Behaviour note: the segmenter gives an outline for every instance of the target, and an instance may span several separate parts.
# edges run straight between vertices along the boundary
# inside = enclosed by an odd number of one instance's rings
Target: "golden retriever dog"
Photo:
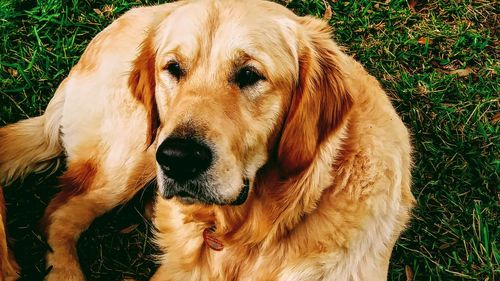
[[[6,215],[5,204],[2,187],[0,185],[0,281],[12,281],[17,279],[18,277],[19,268],[13,257],[12,253],[9,250],[7,245],[6,222]]]
[[[163,253],[159,258],[159,268],[151,280],[386,280],[392,248],[409,219],[414,200],[410,190],[411,149],[408,132],[380,85],[359,63],[341,51],[331,38],[331,31],[326,22],[309,16],[300,17],[278,4],[265,1],[202,0],[177,2],[151,7],[135,8],[118,19],[93,39],[77,64],[59,87],[44,114],[0,129],[0,175],[4,184],[29,172],[47,168],[53,159],[65,154],[68,168],[60,178],[62,190],[49,204],[43,220],[48,242],[52,249],[47,255],[47,265],[53,267],[46,280],[84,280],[78,261],[75,245],[79,236],[97,216],[128,200],[149,182],[156,180],[158,189],[154,217],[157,230],[155,241]]]

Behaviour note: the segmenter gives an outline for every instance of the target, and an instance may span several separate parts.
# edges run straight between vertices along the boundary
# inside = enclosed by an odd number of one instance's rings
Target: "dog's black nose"
[[[188,180],[194,179],[207,170],[212,161],[212,152],[208,146],[190,138],[166,138],[158,148],[156,154],[156,158],[166,176],[178,182],[184,182]]]

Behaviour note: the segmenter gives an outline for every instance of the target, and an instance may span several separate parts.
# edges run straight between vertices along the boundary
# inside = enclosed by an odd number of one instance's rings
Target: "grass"
[[[389,1],[354,1],[292,0],[287,5],[298,13],[328,18],[335,31],[334,39],[381,81],[403,119],[413,133],[414,155],[413,191],[418,201],[410,227],[398,242],[393,254],[389,276],[389,280],[495,280],[500,273],[499,232],[500,191],[499,170],[500,133],[499,128],[499,24],[498,7],[494,1],[475,0]],[[20,119],[41,114],[57,86],[77,61],[90,39],[114,19],[141,1],[109,0],[54,1],[0,0],[0,126]],[[100,218],[83,234],[78,246],[81,263],[89,280],[119,280],[125,276],[145,281],[154,271],[153,255],[157,252],[149,241],[151,225],[142,216],[144,198],[150,198],[152,191],[148,189],[130,203]],[[23,268],[23,280],[40,280],[45,272],[43,254],[48,249],[37,226],[43,210],[55,192],[56,178],[33,174],[22,182],[17,182],[5,190],[8,203],[8,224],[16,257]],[[152,0],[141,4],[153,4]]]

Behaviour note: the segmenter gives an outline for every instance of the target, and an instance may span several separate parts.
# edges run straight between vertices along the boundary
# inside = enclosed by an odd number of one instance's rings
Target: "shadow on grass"
[[[126,278],[132,278],[139,281],[144,280],[149,280],[156,268],[154,260],[158,253],[151,241],[152,232],[153,228],[150,221],[143,216],[145,205],[152,201],[156,190],[153,183],[141,191],[129,202],[116,208],[95,220],[87,231],[83,233],[79,240],[77,247],[81,266],[88,280],[122,280]],[[55,175],[50,176],[30,175],[23,182],[19,181],[4,189],[7,205],[7,226],[11,240],[11,247],[22,270],[21,280],[31,281],[42,280],[48,271],[44,262],[44,256],[50,249],[39,226],[39,222],[46,207],[52,198],[57,192],[57,175],[61,174],[61,170]]]

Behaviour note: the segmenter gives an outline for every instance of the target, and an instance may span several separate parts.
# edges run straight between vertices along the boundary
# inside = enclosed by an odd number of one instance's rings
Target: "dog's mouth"
[[[240,192],[236,199],[229,205],[235,205],[233,206],[241,205],[246,202],[250,189],[250,183],[248,179],[244,179],[243,183],[243,187]]]
[[[194,197],[192,196],[188,193],[184,191],[180,191],[176,196],[179,200],[182,203],[188,205],[198,203],[202,203]]]
[[[166,188],[165,192],[163,194],[165,198],[170,199],[175,197],[183,204],[189,205],[193,204],[224,205],[229,205],[236,206],[241,205],[245,203],[248,197],[250,190],[250,183],[249,179],[243,179],[243,185],[238,195],[234,200],[230,201],[225,201],[199,189],[185,188],[178,186],[176,188],[172,188],[172,186]]]

